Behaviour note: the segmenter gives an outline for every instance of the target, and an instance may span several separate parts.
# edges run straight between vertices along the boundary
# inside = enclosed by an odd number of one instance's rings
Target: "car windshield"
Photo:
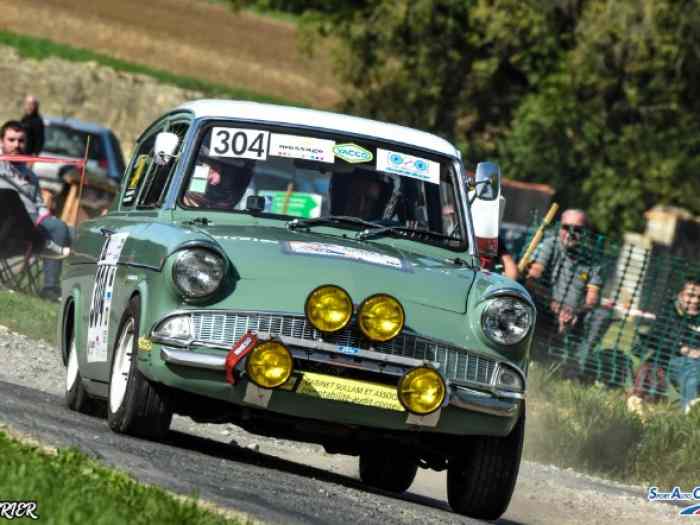
[[[347,137],[340,134],[313,130],[293,130],[269,126],[242,127],[233,123],[207,127],[200,136],[195,162],[191,166],[181,194],[180,205],[186,208],[197,208],[245,212],[253,202],[259,214],[286,219],[319,219],[305,224],[321,221],[325,216],[358,219],[384,228],[387,235],[392,233],[391,227],[402,228],[409,238],[439,244],[452,249],[464,249],[466,237],[456,188],[457,178],[452,160],[448,157],[380,141]],[[360,223],[345,220],[343,227],[365,229]],[[410,236],[410,229],[426,234]]]
[[[75,158],[83,158],[85,151],[85,146],[88,136],[90,136],[90,146],[88,154],[88,159],[100,162],[105,162],[106,158],[99,136],[67,126],[51,123],[45,129],[45,143],[43,149],[43,153],[65,156]]]

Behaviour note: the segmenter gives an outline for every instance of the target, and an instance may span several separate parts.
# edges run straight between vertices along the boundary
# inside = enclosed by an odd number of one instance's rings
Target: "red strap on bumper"
[[[257,336],[249,331],[235,343],[229,351],[226,358],[225,365],[226,381],[230,384],[235,384],[234,371],[239,362],[257,345]]]

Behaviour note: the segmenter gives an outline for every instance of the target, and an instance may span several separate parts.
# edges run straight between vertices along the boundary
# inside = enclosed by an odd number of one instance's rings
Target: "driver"
[[[395,192],[394,177],[358,168],[350,173],[335,172],[331,177],[329,186],[330,202],[330,211],[332,215],[351,216],[374,222],[381,221],[386,218],[387,207],[390,203]]]
[[[202,146],[196,165],[191,176],[189,186],[182,199],[184,205],[190,207],[197,207],[219,209],[233,209],[240,201],[249,185],[253,175],[254,163],[246,160],[213,157],[209,155],[208,148]]]

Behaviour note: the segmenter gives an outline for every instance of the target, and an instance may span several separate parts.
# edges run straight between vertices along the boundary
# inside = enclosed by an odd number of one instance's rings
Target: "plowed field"
[[[192,0],[54,0],[0,0],[0,29],[49,39],[61,43],[89,49],[125,60],[217,83],[282,97],[321,107],[328,107],[338,100],[327,53],[318,53],[311,59],[303,57],[298,51],[295,26],[291,23],[270,19],[245,12],[233,13],[224,5]]]

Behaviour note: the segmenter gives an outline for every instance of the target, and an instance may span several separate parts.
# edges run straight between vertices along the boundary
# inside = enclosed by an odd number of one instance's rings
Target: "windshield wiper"
[[[359,240],[363,240],[375,238],[387,234],[394,234],[403,238],[429,237],[444,240],[462,241],[461,237],[456,237],[451,235],[447,235],[429,230],[425,230],[398,226],[386,226],[375,229],[362,231],[355,237]]]
[[[382,225],[351,216],[331,215],[327,215],[314,218],[306,219],[295,219],[288,222],[287,225],[288,229],[293,230],[300,228],[308,228],[315,225],[330,225],[337,226],[352,225],[363,226],[367,228],[383,228]]]

